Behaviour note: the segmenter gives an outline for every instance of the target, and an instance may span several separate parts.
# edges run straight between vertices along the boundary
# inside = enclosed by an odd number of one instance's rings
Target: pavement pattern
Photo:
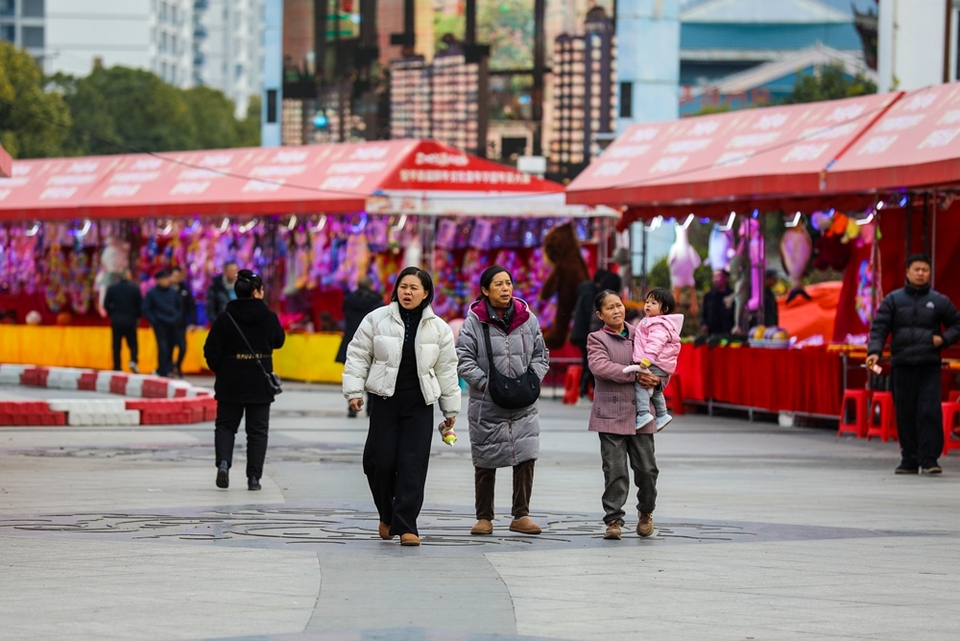
[[[955,604],[960,578],[960,458],[942,458],[943,476],[895,476],[897,444],[837,437],[832,430],[686,414],[678,417],[657,439],[659,494],[654,537],[638,538],[631,499],[623,541],[604,541],[600,498],[603,483],[597,436],[585,430],[589,410],[541,400],[541,455],[537,465],[531,516],[545,528],[540,537],[509,533],[510,470],[500,470],[494,535],[473,538],[473,477],[465,412],[456,427],[460,441],[452,448],[435,439],[420,526],[423,546],[406,549],[377,537],[378,520],[360,464],[367,420],[349,417],[337,387],[287,383],[274,408],[262,492],[246,491],[242,433],[228,490],[214,487],[213,425],[0,428],[0,639],[91,639],[356,641],[563,639],[789,639],[956,640],[960,629],[960,611]],[[107,397],[93,393],[0,386],[0,400]]]

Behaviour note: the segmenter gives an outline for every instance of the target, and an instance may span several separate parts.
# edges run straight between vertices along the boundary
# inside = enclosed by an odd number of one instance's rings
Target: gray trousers
[[[667,408],[661,385],[656,388],[648,389],[641,387],[639,383],[634,383],[638,414],[644,414],[648,412],[652,401],[656,417],[660,417],[667,414]],[[661,379],[670,375],[656,365],[652,365],[647,369],[653,374],[661,378]]]
[[[628,497],[630,489],[629,468],[633,469],[635,482],[638,487],[638,498],[637,511],[643,513],[654,513],[657,494],[656,484],[659,472],[655,458],[654,434],[641,434],[623,435],[600,433],[600,448],[604,477],[604,489],[602,500],[605,515],[603,520],[607,524],[616,521],[623,526],[625,513],[623,507]]]

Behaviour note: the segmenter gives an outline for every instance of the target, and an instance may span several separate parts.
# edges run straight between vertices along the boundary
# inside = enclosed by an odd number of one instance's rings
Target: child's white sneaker
[[[636,428],[638,431],[650,423],[656,420],[654,416],[650,413],[645,413],[637,416]]]
[[[672,415],[667,414],[656,418],[656,422],[657,432],[662,431],[672,420]]]

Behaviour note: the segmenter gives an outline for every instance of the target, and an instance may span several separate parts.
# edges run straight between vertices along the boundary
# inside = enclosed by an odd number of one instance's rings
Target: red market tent
[[[940,186],[960,182],[960,82],[917,90],[907,93],[879,118],[867,132],[831,167],[826,180],[826,190],[833,192],[877,191],[926,186]]]
[[[628,128],[604,153],[567,187],[567,199],[570,203],[635,207],[643,207],[626,217],[655,216],[657,208],[713,204],[721,211],[735,205],[760,208],[759,203],[779,203],[805,197],[817,197],[823,191],[825,172],[902,94],[898,92],[835,101],[763,108],[698,117],[661,123],[639,124]]]
[[[272,148],[248,148],[16,162],[7,197],[0,201],[0,220],[17,220],[122,218],[206,215],[247,215],[317,213],[343,213],[367,210],[373,213],[512,215],[615,215],[610,209],[591,210],[565,205],[562,186],[468,154],[434,141],[398,140]]]
[[[12,158],[1,145],[0,147],[0,178],[10,177],[12,174]]]

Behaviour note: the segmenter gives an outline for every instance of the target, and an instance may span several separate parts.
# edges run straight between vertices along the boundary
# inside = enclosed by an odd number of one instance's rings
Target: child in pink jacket
[[[683,315],[675,312],[677,304],[672,293],[666,289],[658,288],[650,291],[647,296],[644,308],[645,316],[637,326],[634,344],[633,359],[636,364],[624,368],[623,372],[649,372],[661,377],[671,375],[675,372],[680,351],[680,333],[683,323]],[[655,420],[658,432],[662,430],[672,419],[667,410],[661,387],[649,390],[642,388],[638,382],[635,386],[637,410],[637,421],[636,426],[638,430]],[[656,412],[656,418],[649,411],[651,400]]]

